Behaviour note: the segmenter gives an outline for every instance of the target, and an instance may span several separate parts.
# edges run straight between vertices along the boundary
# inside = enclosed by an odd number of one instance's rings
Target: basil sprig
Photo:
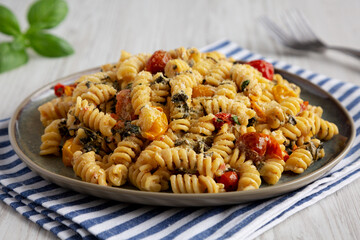
[[[40,55],[47,57],[61,57],[70,55],[74,53],[74,51],[70,44],[65,40],[45,31],[59,25],[65,18],[68,12],[67,3],[63,0],[38,0],[31,5],[28,11],[27,19],[30,25],[26,32],[22,32],[18,20],[11,10],[0,4],[0,32],[13,37],[13,41],[0,43],[0,73],[19,67],[27,63],[29,59],[26,49],[28,47],[32,48]]]

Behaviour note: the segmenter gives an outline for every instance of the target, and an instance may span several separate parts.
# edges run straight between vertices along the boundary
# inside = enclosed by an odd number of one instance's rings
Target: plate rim
[[[27,166],[49,182],[77,192],[99,197],[100,196],[90,192],[91,188],[92,190],[109,193],[102,198],[123,202],[130,198],[136,201],[132,203],[147,205],[168,206],[186,207],[193,206],[212,206],[234,204],[266,199],[287,193],[305,186],[312,182],[317,180],[334,167],[343,159],[350,150],[354,142],[356,136],[355,125],[353,119],[345,107],[333,96],[319,86],[300,76],[289,72],[285,70],[275,68],[275,73],[286,74],[294,78],[317,88],[316,90],[321,92],[329,98],[341,108],[350,124],[351,132],[348,142],[337,156],[330,160],[324,165],[308,174],[293,180],[283,183],[273,185],[268,187],[245,191],[239,191],[220,193],[211,193],[197,194],[193,193],[183,194],[177,194],[169,192],[151,192],[115,187],[102,186],[82,181],[83,180],[67,177],[50,171],[38,165],[22,151],[16,139],[16,124],[23,108],[29,104],[32,98],[40,94],[45,90],[57,83],[69,81],[77,76],[99,71],[101,67],[95,67],[80,71],[58,79],[49,83],[38,89],[25,98],[16,109],[9,122],[9,136],[10,142],[15,152],[18,156]],[[158,205],[156,201],[151,203],[145,203],[140,199],[155,199],[160,197],[171,202],[160,201]],[[129,195],[124,198],[116,196],[115,199],[111,193]],[[225,198],[229,200],[217,205],[218,200]],[[194,198],[202,200],[193,204],[189,204]],[[264,197],[255,198],[260,195]],[[174,197],[177,201],[173,202]],[[136,200],[139,196],[139,201]]]

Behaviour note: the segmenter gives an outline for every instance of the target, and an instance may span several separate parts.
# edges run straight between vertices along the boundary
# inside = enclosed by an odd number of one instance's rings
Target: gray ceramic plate
[[[16,153],[31,169],[49,181],[69,189],[103,198],[126,202],[142,204],[168,206],[209,206],[234,204],[264,199],[280,195],[300,188],[316,180],[335,166],[348,152],[355,136],[355,128],[351,117],[343,106],[329,94],[310,82],[288,72],[277,70],[286,79],[302,87],[301,97],[314,105],[322,106],[324,110],[323,117],[339,126],[340,134],[336,136],[330,141],[325,143],[326,157],[315,162],[302,174],[298,175],[290,173],[284,173],[281,179],[276,185],[270,186],[263,183],[260,189],[240,192],[232,192],[217,194],[175,194],[167,192],[154,193],[140,191],[128,185],[122,188],[100,186],[81,181],[74,173],[72,169],[64,166],[60,157],[43,157],[39,155],[40,138],[43,132],[43,127],[39,119],[38,106],[53,98],[53,86],[57,83],[69,84],[75,81],[79,76],[99,71],[98,67],[57,80],[40,89],[24,100],[17,109],[10,121],[9,129],[10,141]]]

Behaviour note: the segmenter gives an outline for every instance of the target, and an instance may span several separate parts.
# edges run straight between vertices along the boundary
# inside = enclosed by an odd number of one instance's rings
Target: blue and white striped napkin
[[[10,144],[8,134],[8,125],[9,119],[0,120],[0,199],[25,217],[52,232],[61,239],[203,239],[207,238],[230,239],[252,239],[274,226],[293,214],[329,195],[356,179],[360,176],[359,145],[360,91],[359,87],[352,84],[343,82],[281,62],[266,59],[277,67],[299,75],[327,90],[345,106],[354,120],[357,130],[357,134],[354,145],[345,158],[325,176],[301,189],[269,200],[231,206],[196,208],[155,207],[129,204],[95,198],[64,189],[46,181],[30,170],[16,155]],[[241,60],[251,60],[263,57],[241,48],[231,41],[221,40],[200,50],[204,51],[217,50]]]

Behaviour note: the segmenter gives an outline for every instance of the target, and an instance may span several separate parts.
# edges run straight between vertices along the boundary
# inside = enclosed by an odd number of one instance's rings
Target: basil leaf
[[[68,10],[67,3],[63,0],[39,0],[32,5],[29,10],[27,17],[31,27],[38,29],[48,29],[52,28],[56,26],[63,21],[67,14]]]
[[[20,49],[20,50],[13,47],[13,43],[11,42],[2,42],[4,43],[0,43],[0,73],[13,69],[25,64],[28,60],[28,56],[25,50],[26,49]]]
[[[250,81],[251,80],[246,80],[242,82],[241,87],[241,91],[244,91],[247,86],[249,85]]]
[[[256,122],[256,119],[257,118],[253,117],[248,120],[248,123],[247,127],[253,126]]]
[[[29,33],[28,38],[30,42],[30,46],[39,54],[43,56],[50,57],[60,57],[70,55],[74,53],[73,49],[69,43],[63,39],[56,36],[48,33],[38,32],[34,32],[30,34]]]
[[[241,125],[238,119],[238,116],[234,115],[232,117],[234,123],[239,124],[237,125]]]
[[[8,35],[16,36],[20,34],[21,34],[21,32],[19,24],[16,17],[11,11],[11,10],[2,5],[0,5],[0,32],[1,32]]]

